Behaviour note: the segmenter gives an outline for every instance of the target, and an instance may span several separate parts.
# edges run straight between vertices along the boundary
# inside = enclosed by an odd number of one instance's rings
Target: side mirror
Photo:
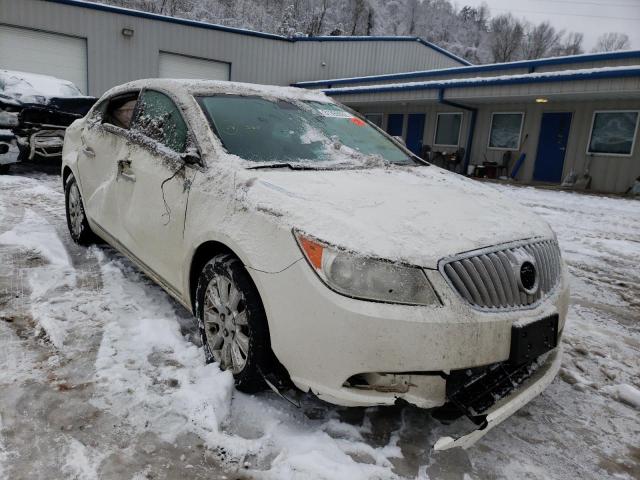
[[[406,146],[406,144],[402,136],[393,136],[394,139],[399,143],[404,146]]]
[[[188,147],[185,153],[184,152],[181,156],[186,165],[201,165],[201,157],[199,152],[197,148],[193,147]]]

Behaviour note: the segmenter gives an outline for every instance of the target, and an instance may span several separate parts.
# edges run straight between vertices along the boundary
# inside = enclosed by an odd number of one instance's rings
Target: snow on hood
[[[19,100],[25,103],[46,103],[47,99],[54,98],[79,97],[84,96],[76,86],[72,82],[45,75],[6,70],[0,70],[0,94]]]
[[[548,225],[539,218],[492,188],[432,166],[424,167],[394,167],[359,170],[293,171],[245,171],[249,175],[254,174],[244,200],[260,211],[273,213],[274,217],[325,242],[369,256],[399,261],[435,269],[439,259],[455,254],[520,239],[553,235]]]

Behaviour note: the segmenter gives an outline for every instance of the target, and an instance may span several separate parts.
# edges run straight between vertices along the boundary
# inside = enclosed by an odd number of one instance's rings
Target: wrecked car
[[[62,172],[69,232],[75,242],[86,245],[97,235],[125,255],[197,317],[206,359],[233,373],[238,390],[254,392],[268,385],[278,390],[287,382],[328,402],[345,406],[391,405],[400,401],[473,420],[478,428],[457,439],[441,438],[435,448],[467,447],[540,393],[554,378],[561,364],[560,342],[568,306],[568,279],[557,240],[547,223],[489,187],[426,163],[357,113],[314,91],[223,82],[156,79],[132,82],[108,91],[84,118],[68,127],[63,151]]]
[[[19,151],[17,160],[33,160],[37,158],[60,158],[66,127],[76,120],[83,117],[95,102],[96,98],[84,95],[72,82],[45,75],[5,70],[0,70],[0,129],[9,130],[13,137],[10,141],[3,141],[4,147],[0,148],[0,155],[12,144],[16,144]],[[3,166],[9,165],[3,162]]]

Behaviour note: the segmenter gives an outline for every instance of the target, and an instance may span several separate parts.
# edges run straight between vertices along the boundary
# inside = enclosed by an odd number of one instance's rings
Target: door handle
[[[86,146],[83,146],[82,150],[85,155],[85,156],[92,157],[92,158],[95,157],[95,152],[92,148],[85,145]]]
[[[117,162],[118,168],[118,175],[125,179],[134,182],[136,181],[135,173],[134,175],[131,171],[131,160],[120,160]]]

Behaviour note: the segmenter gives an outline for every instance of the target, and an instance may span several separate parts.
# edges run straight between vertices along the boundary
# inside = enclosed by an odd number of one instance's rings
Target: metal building
[[[0,68],[48,74],[73,81],[83,91],[92,95],[99,95],[112,86],[134,79],[156,77],[206,78],[281,85],[287,85],[301,80],[381,74],[420,69],[436,69],[464,65],[469,63],[442,49],[416,37],[287,37],[187,20],[77,0],[0,0]]]
[[[636,141],[640,112],[640,50],[609,53],[580,55],[489,65],[473,66],[318,81],[299,82],[297,86],[323,89],[335,98],[360,110],[393,135],[402,135],[410,149],[423,155],[428,144],[431,158],[443,159],[459,172],[490,171],[497,177],[511,174],[523,152],[526,157],[516,176],[521,182],[559,184],[573,174],[579,177],[588,172],[591,178],[591,189],[604,192],[624,193],[640,175],[640,148]]]

